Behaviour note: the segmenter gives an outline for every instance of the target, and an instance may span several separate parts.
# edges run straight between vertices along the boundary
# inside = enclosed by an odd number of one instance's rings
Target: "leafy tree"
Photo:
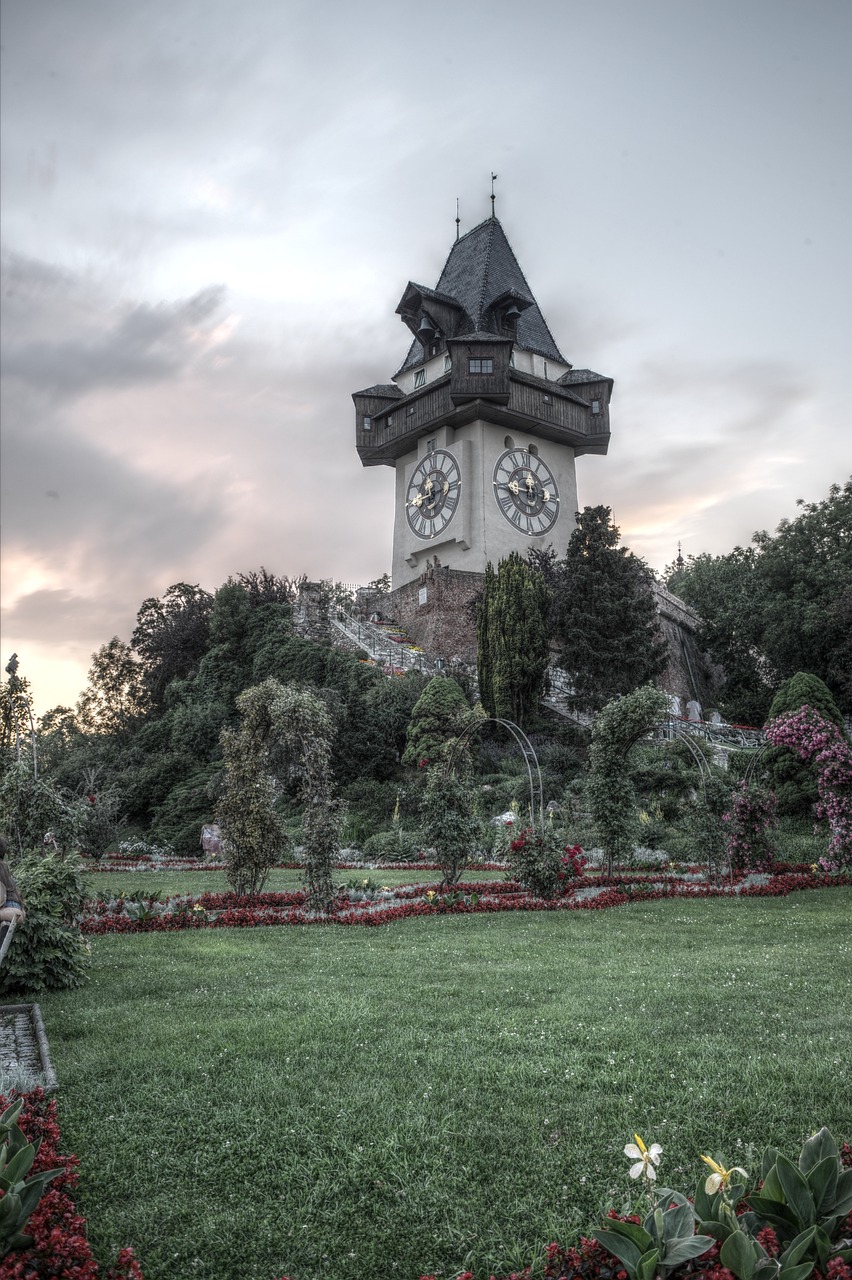
[[[442,869],[442,887],[449,887],[458,882],[482,837],[482,822],[475,814],[474,795],[472,787],[443,762],[430,768],[421,803],[422,830],[425,844],[435,848],[438,862]]]
[[[0,753],[4,759],[29,760],[34,774],[38,775],[38,748],[30,683],[27,679],[18,675],[18,655],[13,653],[5,669],[9,681],[0,681]]]
[[[827,499],[817,503],[798,502],[802,512],[794,521],[782,520],[773,536],[765,531],[756,533],[749,548],[736,547],[729,555],[689,557],[684,568],[669,579],[670,586],[702,616],[701,642],[726,674],[721,703],[730,718],[761,724],[782,681],[804,669],[824,680],[842,713],[852,713],[852,478],[842,487],[832,485]]]
[[[180,582],[169,587],[162,599],[150,598],[145,600],[138,611],[136,624],[130,643],[142,660],[144,684],[154,707],[163,706],[166,688],[173,679],[186,677],[196,669],[210,642],[210,616],[213,605],[213,596],[199,586]]]
[[[307,866],[308,904],[316,910],[330,911],[334,898],[332,868],[339,846],[344,807],[335,793],[330,761],[333,725],[321,700],[308,691],[270,679],[243,692],[237,700],[242,720],[238,730],[224,730],[222,738],[226,767],[222,794],[216,816],[223,829],[228,878],[237,892],[257,893],[262,887],[286,837],[275,804],[285,774],[297,776],[304,808],[302,823]]]
[[[21,854],[29,850],[42,850],[44,836],[48,831],[52,832],[60,850],[70,849],[76,842],[82,820],[81,807],[57,789],[50,779],[35,777],[30,763],[24,760],[6,765],[0,779],[0,827],[8,836],[15,852]]]
[[[651,590],[652,574],[644,562],[619,544],[621,531],[612,524],[610,507],[586,507],[578,516],[564,560],[559,561],[545,553],[530,558],[542,571],[553,596],[551,630],[561,645],[560,665],[573,676],[573,705],[580,711],[597,712],[611,699],[654,680],[665,669],[667,649],[658,628],[656,608]]]
[[[809,814],[819,799],[816,774],[810,763],[802,760],[798,754],[785,747],[770,747],[761,761],[769,774],[770,784],[778,799],[778,812],[783,815]],[[845,737],[845,728],[843,718],[828,688],[819,677],[803,672],[798,672],[782,684],[771,704],[768,719],[772,721],[786,714],[798,711],[808,705],[825,719],[834,723]]]
[[[535,714],[543,692],[549,655],[548,634],[549,594],[542,575],[522,560],[518,552],[513,552],[494,569],[487,565],[484,590],[477,614],[477,669],[481,700],[489,715],[507,719],[524,726]]]
[[[592,814],[607,861],[607,873],[611,875],[615,862],[630,862],[638,832],[634,787],[626,766],[626,757],[632,746],[656,723],[664,719],[669,708],[666,695],[649,684],[608,703],[595,720],[589,757],[590,775],[587,788]]]
[[[268,705],[278,687],[274,681],[267,681],[266,685],[248,689],[238,698],[238,707],[243,717],[239,728],[222,730],[222,745],[225,763],[222,790],[216,809],[216,819],[223,831],[226,875],[235,893],[254,895],[263,889],[270,871],[279,859],[287,838],[282,819],[274,807],[281,788],[270,767],[270,748],[274,746],[274,722]]]
[[[150,703],[145,684],[143,668],[133,655],[130,646],[116,636],[94,654],[88,676],[88,685],[78,699],[77,718],[82,728],[89,732],[113,736],[121,740],[127,740],[149,709]]]
[[[435,676],[431,679],[414,705],[406,736],[406,745],[402,760],[403,765],[419,766],[422,761],[433,762],[444,757],[448,742],[457,737],[466,724],[470,711],[467,701],[459,685],[450,677]]]

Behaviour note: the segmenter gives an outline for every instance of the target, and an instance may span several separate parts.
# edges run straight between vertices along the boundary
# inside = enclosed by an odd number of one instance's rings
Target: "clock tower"
[[[394,590],[421,579],[431,559],[454,574],[482,575],[489,561],[495,565],[511,552],[552,545],[563,552],[574,528],[577,505],[575,457],[587,453],[606,454],[610,437],[609,410],[613,381],[588,369],[575,369],[559,351],[499,221],[493,216],[455,241],[435,288],[409,282],[396,309],[413,338],[407,354],[391,382],[355,393],[357,451],[364,466],[385,465],[396,469],[396,498],[392,574]]]

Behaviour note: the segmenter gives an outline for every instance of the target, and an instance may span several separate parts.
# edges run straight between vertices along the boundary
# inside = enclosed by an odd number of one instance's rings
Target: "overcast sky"
[[[362,583],[390,569],[394,478],[390,468],[362,468],[355,451],[352,391],[391,378],[410,342],[394,310],[409,279],[434,286],[454,237],[457,196],[464,231],[489,216],[490,171],[497,171],[497,213],[560,348],[571,362],[615,378],[610,454],[578,460],[579,503],[611,505],[625,542],[658,570],[682,551],[723,553],[796,512],[795,499],[818,500],[850,474],[852,7],[846,0],[435,0],[428,7],[405,0],[228,0],[2,0],[3,665],[15,649],[40,709],[77,700],[93,651],[116,634],[129,639],[139,604],[181,579],[213,590],[231,574],[256,568]]]

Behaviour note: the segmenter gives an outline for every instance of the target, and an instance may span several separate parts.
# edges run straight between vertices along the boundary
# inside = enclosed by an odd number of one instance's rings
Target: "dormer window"
[[[424,387],[426,383],[426,370],[422,368],[415,371],[414,380],[414,389],[418,389]]]
[[[363,430],[367,432],[371,431],[372,427],[372,422],[370,416],[365,415],[363,419]]]
[[[593,400],[591,408],[593,415],[600,415],[600,400]]]
[[[493,374],[493,359],[489,357],[487,358],[475,358],[471,357],[469,360],[469,374]]]

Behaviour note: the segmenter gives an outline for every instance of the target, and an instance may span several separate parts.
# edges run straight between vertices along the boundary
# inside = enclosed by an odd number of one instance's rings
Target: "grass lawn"
[[[190,894],[197,896],[205,891],[224,892],[230,888],[224,871],[202,869],[198,871],[157,871],[127,872],[123,871],[92,873],[85,875],[86,882],[92,897],[117,894],[124,889],[129,895],[138,891],[145,893],[159,893],[160,899],[179,894]],[[409,870],[372,869],[336,869],[333,874],[334,883],[347,885],[352,881],[359,882],[368,877],[375,883],[394,887],[402,884],[435,883],[441,879],[441,871],[413,868]],[[268,892],[298,889],[305,885],[305,874],[304,870],[276,869],[271,872],[265,888]],[[472,867],[465,874],[465,880],[504,880],[504,871],[485,871]]]
[[[690,1191],[700,1175],[699,1153],[724,1153],[733,1163],[749,1165],[749,1144],[775,1143],[792,1155],[803,1137],[825,1122],[839,1138],[852,1136],[848,1069],[852,1054],[852,888],[765,899],[648,902],[600,912],[425,918],[375,928],[293,927],[94,937],[92,976],[84,989],[40,998],[60,1087],[59,1106],[64,1143],[81,1157],[79,1205],[99,1254],[133,1243],[148,1280],[272,1280],[285,1274],[296,1280],[416,1280],[423,1271],[450,1278],[465,1264],[483,1278],[533,1261],[548,1241],[586,1229],[611,1198],[620,1205],[629,1186],[623,1147],[634,1131],[663,1145],[662,1181]],[[144,879],[163,893],[166,875]]]

